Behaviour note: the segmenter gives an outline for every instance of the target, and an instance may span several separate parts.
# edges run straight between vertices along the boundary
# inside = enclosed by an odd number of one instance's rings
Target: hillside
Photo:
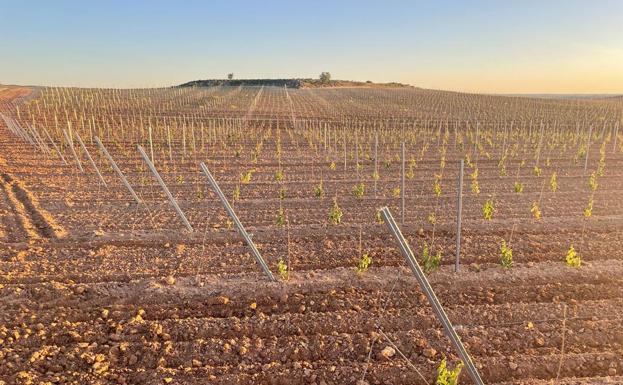
[[[181,87],[201,87],[224,86],[267,86],[297,88],[328,88],[351,87],[412,87],[412,86],[395,82],[389,83],[375,83],[368,81],[364,82],[345,80],[334,80],[324,83],[317,79],[305,78],[303,79],[234,79],[230,80],[224,79],[217,79],[195,80],[179,85]]]

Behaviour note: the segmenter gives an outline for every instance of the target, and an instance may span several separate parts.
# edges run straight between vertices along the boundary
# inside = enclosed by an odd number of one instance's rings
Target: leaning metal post
[[[200,164],[201,169],[207,178],[214,190],[217,194],[228,214],[251,249],[254,255],[256,260],[266,274],[270,281],[276,281],[272,273],[249,235],[242,224],[212,175],[203,161]]]
[[[395,221],[388,207],[383,207],[381,212],[388,227],[398,242],[401,251],[433,309],[437,317],[441,322],[446,333],[465,365],[470,377],[476,385],[484,385],[484,384],[469,354],[464,347],[461,341],[438,299],[435,294],[425,275],[421,269],[408,244]]]
[[[26,132],[19,125],[15,120],[9,117],[8,118],[3,115],[2,116],[2,117],[6,124],[9,129],[15,134],[20,137],[24,140],[28,141],[31,145],[35,146],[34,142]]]
[[[26,124],[25,128],[24,129],[25,131],[30,133],[31,137],[33,138],[35,142],[35,146],[46,155],[50,155],[50,153],[49,149],[35,128],[30,125]]]
[[[79,170],[84,173],[84,170],[75,150],[73,143],[65,129],[62,130],[62,131],[66,140],[67,141],[75,160],[76,160]]]
[[[90,154],[77,131],[76,133],[75,131],[76,137],[81,147],[86,154],[89,161],[94,168],[101,182],[103,183],[104,187],[107,187],[107,183],[105,181],[96,164],[92,158]]]
[[[192,232],[194,230],[188,220],[164,182],[151,161],[141,146],[137,145],[138,150],[143,159],[150,169],[155,178],[167,196],[177,213],[188,230]]]
[[[61,151],[51,137],[45,126],[42,126],[42,128],[48,139],[52,144],[55,150],[58,154],[65,165],[69,165],[68,164]]]
[[[102,152],[106,157],[117,174],[136,202],[140,205],[141,201],[139,198],[123,173],[119,168],[114,160],[107,150],[101,142],[97,135],[94,139],[96,143]]]

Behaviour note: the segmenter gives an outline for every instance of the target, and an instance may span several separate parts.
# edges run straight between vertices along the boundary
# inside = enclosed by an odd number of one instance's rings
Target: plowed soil
[[[271,283],[263,275],[239,234],[226,226],[227,216],[191,158],[176,164],[178,172],[162,173],[196,231],[186,232],[146,171],[134,171],[141,158],[114,153],[119,163],[148,205],[136,205],[110,169],[103,168],[108,187],[101,186],[91,168],[84,174],[18,139],[0,122],[0,384],[413,384],[434,383],[436,368],[444,356],[456,364],[457,357],[386,226],[373,220],[377,208],[388,205],[398,219],[399,201],[390,194],[398,184],[399,166],[395,163],[379,178],[376,198],[369,182],[365,199],[343,199],[344,224],[328,226],[326,218],[334,196],[349,196],[358,179],[340,165],[333,171],[312,152],[298,157],[292,148],[281,162],[286,165],[288,199],[282,202],[273,176],[280,166],[272,160],[258,165],[251,185],[242,185],[242,199],[234,206],[274,273],[279,258],[288,255],[290,280]],[[584,165],[569,165],[569,159],[552,155],[546,170],[559,170],[559,192],[543,194],[542,179],[522,170],[523,194],[514,194],[511,176],[503,185],[497,175],[497,161],[480,160],[480,186],[496,199],[496,213],[491,222],[481,220],[481,207],[487,196],[465,195],[461,271],[454,273],[456,170],[446,170],[443,194],[436,200],[430,186],[438,161],[420,162],[416,177],[408,182],[406,222],[400,227],[415,251],[433,240],[443,252],[442,266],[429,275],[429,280],[486,384],[623,384],[623,257],[621,233],[623,226],[623,156],[608,157],[607,170],[596,194],[593,218],[585,222],[577,214],[586,202]],[[207,163],[229,197],[248,163],[211,152]],[[15,117],[14,98],[28,96],[28,88],[0,88],[4,114]],[[512,233],[515,264],[509,270],[499,266],[499,244]],[[580,245],[583,262],[580,268],[567,267],[563,261],[570,244]],[[372,267],[362,275],[354,271],[362,249],[373,257]],[[275,214],[285,204],[290,230],[275,226]],[[537,221],[530,215],[530,203],[541,195],[543,217]],[[312,191],[323,166],[324,199],[314,199]],[[425,218],[434,209],[439,215],[435,228]],[[363,173],[371,174],[374,163],[362,159]],[[461,374],[461,384],[471,383],[466,373]],[[89,141],[87,146],[93,155],[97,150]],[[146,174],[146,183],[136,182]]]

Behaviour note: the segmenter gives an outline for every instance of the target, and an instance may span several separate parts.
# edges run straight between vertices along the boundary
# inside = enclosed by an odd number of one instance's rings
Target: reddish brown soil
[[[187,233],[146,171],[137,171],[140,161],[130,144],[106,142],[146,205],[136,206],[110,169],[103,168],[109,188],[102,187],[84,157],[85,175],[15,139],[0,121],[0,384],[208,384],[422,384],[413,367],[432,382],[442,356],[458,359],[385,226],[374,222],[375,209],[388,204],[398,219],[399,201],[390,191],[399,184],[399,161],[382,170],[375,199],[370,175],[374,169],[372,160],[361,160],[367,190],[363,200],[351,196],[356,181],[355,160],[348,158],[346,172],[338,153],[335,171],[313,151],[297,154],[297,146],[286,142],[283,161],[288,198],[280,202],[274,174],[280,168],[274,158],[256,165],[218,149],[168,163],[164,155],[158,164],[196,232]],[[461,273],[454,273],[456,177],[454,166],[445,170],[442,195],[436,200],[431,185],[439,161],[419,160],[415,178],[407,181],[407,218],[402,230],[418,256],[424,242],[434,242],[444,255],[443,266],[430,275],[431,283],[487,384],[623,384],[623,264],[622,240],[623,210],[619,197],[623,189],[622,157],[620,152],[608,158],[606,174],[600,178],[591,219],[585,222],[581,215],[587,196],[583,164],[572,164],[569,154],[552,154],[543,176],[559,170],[559,191],[541,193],[544,177],[535,177],[527,166],[519,172],[525,188],[522,194],[512,192],[518,163],[507,165],[510,177],[498,177],[497,156],[478,162],[481,189],[487,194],[471,195],[466,175]],[[236,231],[226,229],[226,215],[195,165],[205,159],[229,198],[242,172],[254,167],[253,183],[241,185],[241,200],[234,206],[274,272],[279,258],[288,255],[292,273],[288,282],[268,283]],[[498,265],[500,241],[511,234],[515,266],[505,270]],[[23,88],[0,91],[4,114],[17,115],[9,101],[28,94]],[[572,242],[582,252],[583,264],[579,269],[565,266],[564,255]],[[339,227],[327,224],[327,214],[337,194],[345,219]],[[362,249],[373,257],[372,269],[361,275],[354,271]],[[481,208],[488,196],[495,196],[496,208],[493,221],[483,221]],[[281,204],[289,214],[290,230],[275,226],[275,216]],[[530,204],[541,197],[542,219],[533,219]],[[404,356],[383,357],[382,350],[393,343]],[[325,198],[315,199],[312,188],[323,178]],[[258,103],[257,114],[272,103],[273,93]],[[449,164],[461,156],[458,149],[448,150]],[[425,218],[432,210],[438,214],[435,228]],[[303,116],[308,105],[296,98],[297,111]],[[460,383],[471,383],[464,372]],[[98,152],[87,139],[90,153]],[[393,157],[392,148],[382,155]]]
[[[0,102],[4,103],[6,102],[10,102],[21,97],[26,96],[31,93],[31,89],[27,87],[18,87],[6,86],[0,85]]]

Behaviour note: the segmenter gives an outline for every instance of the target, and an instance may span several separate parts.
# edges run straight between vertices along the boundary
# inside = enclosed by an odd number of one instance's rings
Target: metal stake
[[[96,143],[102,152],[106,157],[110,163],[114,170],[120,178],[125,186],[128,190],[136,202],[140,205],[141,201],[129,183],[125,176],[119,168],[114,160],[107,150],[101,142],[97,135],[94,139]]]
[[[252,251],[256,260],[263,270],[269,279],[271,281],[275,282],[276,280],[254,243],[242,224],[212,175],[204,162],[200,162],[200,167],[210,183],[212,187],[217,194],[228,214]]]
[[[405,221],[405,197],[406,193],[405,188],[405,142],[403,141],[401,145],[401,156],[402,160],[401,167],[401,223],[404,227]]]
[[[464,364],[473,382],[477,385],[484,385],[484,384],[469,354],[464,347],[461,341],[449,319],[413,254],[408,244],[397,225],[388,207],[383,207],[381,212],[388,227],[398,242],[401,251],[433,309],[434,313],[440,321],[446,333]]]
[[[31,136],[34,140],[36,145],[44,154],[49,155],[50,155],[50,151],[44,140],[41,137],[37,131],[34,127],[27,124],[25,130],[29,132]]]
[[[459,272],[460,262],[461,235],[461,228],[462,206],[463,177],[464,171],[464,160],[460,158],[459,174],[458,181],[457,204],[457,223],[456,246],[455,272]]]
[[[589,129],[588,137],[587,142],[585,158],[584,172],[586,173],[587,169],[588,160],[589,156],[589,152],[590,148],[591,137],[593,126],[591,125]]]
[[[375,161],[374,166],[374,193],[375,199],[377,196],[377,179],[379,178],[378,171],[378,133],[375,133],[375,138],[374,157]]]
[[[76,133],[76,137],[81,147],[86,154],[88,159],[95,170],[101,182],[103,183],[104,187],[108,187],[96,164],[92,158],[86,147],[77,131]]]
[[[65,129],[62,130],[62,131],[68,143],[75,160],[76,160],[79,170],[84,173],[84,170],[75,150],[73,143]]]
[[[617,121],[616,124],[615,128],[614,137],[613,153],[616,152],[616,148],[618,136],[619,125],[619,121]]]
[[[68,163],[64,157],[62,153],[56,144],[52,139],[49,133],[45,127],[46,126],[42,126],[43,129],[48,139],[52,144],[54,148],[59,155],[61,159],[65,165],[68,165]]]
[[[13,133],[29,143],[34,146],[36,146],[34,142],[30,137],[17,122],[13,119],[9,117],[5,117],[4,115],[1,115],[7,126]]]
[[[150,169],[155,178],[158,182],[184,224],[188,230],[192,232],[193,230],[191,225],[175,199],[160,176],[155,167],[141,146],[137,145],[138,150],[143,159]]]
[[[155,162],[154,157],[153,145],[152,138],[152,128],[150,124],[148,128],[149,136],[150,152],[151,156],[150,160],[153,162],[151,163]]]

